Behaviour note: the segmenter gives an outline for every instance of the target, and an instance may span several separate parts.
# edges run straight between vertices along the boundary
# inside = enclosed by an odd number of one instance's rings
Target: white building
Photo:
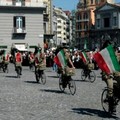
[[[67,30],[66,32],[67,24],[68,16],[66,16],[66,15],[61,8],[57,8],[55,7],[53,8],[53,12],[55,12],[54,16],[55,14],[57,17],[57,45],[64,43],[67,43],[68,39],[67,41]]]

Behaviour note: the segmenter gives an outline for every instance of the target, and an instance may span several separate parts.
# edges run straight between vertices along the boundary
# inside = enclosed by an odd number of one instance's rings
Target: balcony
[[[13,34],[26,34],[26,32],[25,28],[13,28]]]
[[[89,22],[89,19],[77,19],[76,22]]]
[[[44,18],[43,16],[44,22],[48,22],[49,20],[49,14],[45,13],[44,14]]]

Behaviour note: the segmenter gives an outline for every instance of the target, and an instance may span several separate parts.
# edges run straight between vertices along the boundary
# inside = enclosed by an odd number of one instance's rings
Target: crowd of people
[[[108,90],[108,96],[109,108],[109,112],[113,113],[116,112],[116,105],[114,104],[113,91],[113,82],[114,76],[113,78],[114,72],[109,73],[109,74],[103,69],[99,66],[98,62],[99,62],[100,64],[100,60],[98,61],[97,62],[95,58],[94,59],[94,55],[99,52],[106,48],[106,47],[110,45],[109,41],[108,43],[107,41],[103,46],[100,51],[94,51],[82,50],[84,51],[75,50],[71,51],[68,47],[64,46],[58,47],[57,49],[53,50],[48,50],[45,52],[41,52],[43,51],[41,47],[36,47],[34,52],[22,52],[22,53],[18,50],[16,50],[13,52],[12,53],[8,52],[8,54],[5,50],[1,50],[0,53],[0,68],[4,63],[7,67],[9,63],[9,62],[13,62],[15,66],[15,70],[16,70],[16,66],[20,66],[21,68],[21,73],[22,75],[22,70],[23,60],[26,60],[30,68],[33,64],[35,67],[35,72],[37,71],[37,67],[39,64],[48,67],[52,67],[53,69],[53,70],[57,71],[57,70],[60,66],[62,69],[66,69],[67,67],[72,68],[80,68],[89,69],[87,65],[92,63],[95,66],[92,68],[97,69],[99,69],[100,67],[101,71],[102,79],[104,80],[107,85],[109,89]],[[120,62],[120,51],[116,48],[114,48],[115,54],[117,56],[116,58],[119,64]],[[63,62],[63,58],[62,57],[62,61],[58,62],[56,58],[56,57],[59,53],[60,56],[58,56],[61,61],[62,53],[62,51],[65,57],[64,60],[67,62],[61,63]],[[64,72],[66,71],[61,71]],[[119,72],[120,72],[120,71],[116,71]],[[61,54],[60,52],[61,50]]]

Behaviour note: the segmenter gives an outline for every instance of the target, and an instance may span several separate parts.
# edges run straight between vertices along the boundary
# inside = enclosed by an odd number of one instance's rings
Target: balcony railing
[[[13,34],[26,34],[26,32],[25,28],[19,29],[21,28],[13,28]]]
[[[76,22],[88,22],[90,20],[88,19],[77,19]]]

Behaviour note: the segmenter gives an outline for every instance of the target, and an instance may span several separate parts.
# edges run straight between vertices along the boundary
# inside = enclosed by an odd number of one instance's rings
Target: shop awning
[[[28,51],[28,48],[27,50],[25,44],[15,44],[15,48],[19,50],[20,51]]]

